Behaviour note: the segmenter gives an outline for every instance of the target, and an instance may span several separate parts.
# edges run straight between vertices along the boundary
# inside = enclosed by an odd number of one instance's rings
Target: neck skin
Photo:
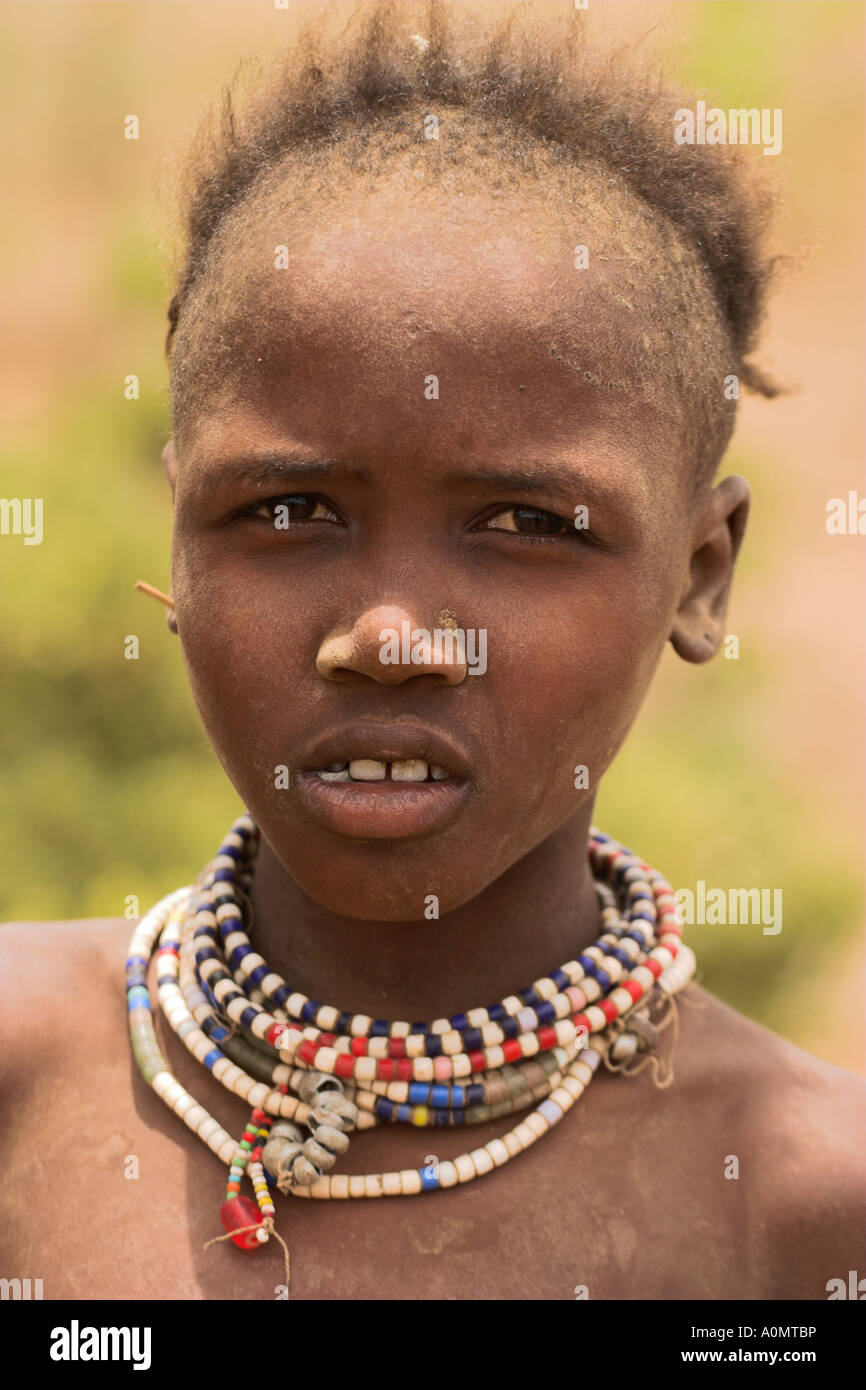
[[[390,1020],[427,1021],[493,1003],[530,985],[571,959],[600,934],[599,910],[586,853],[592,806],[580,811],[470,902],[434,921],[386,922],[353,919],[324,908],[309,898],[282,866],[263,838],[252,884],[254,918],[250,934],[253,945],[293,989],[344,1010]]]

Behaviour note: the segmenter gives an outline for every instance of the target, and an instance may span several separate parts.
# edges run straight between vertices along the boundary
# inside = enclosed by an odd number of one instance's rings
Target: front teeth
[[[428,765],[424,760],[410,759],[391,762],[391,774],[392,780],[399,781],[416,782],[427,781]]]
[[[348,767],[349,776],[352,780],[363,781],[376,781],[385,780],[387,773],[387,763],[370,759],[356,759],[350,761]]]
[[[389,766],[392,780],[404,782],[424,782],[428,780],[428,774],[435,781],[447,780],[449,775],[444,769],[420,759],[396,760],[390,763],[372,759],[353,759],[346,763],[332,765],[317,772],[319,778],[331,782],[360,781],[364,782],[381,781],[387,779]]]

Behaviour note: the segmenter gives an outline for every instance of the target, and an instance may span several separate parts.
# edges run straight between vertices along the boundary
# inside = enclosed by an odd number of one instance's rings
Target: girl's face
[[[286,239],[270,226],[243,255],[263,258],[241,360],[255,365],[222,378],[183,433],[176,486],[173,577],[179,631],[199,712],[225,769],[282,864],[316,902],[357,919],[403,920],[423,918],[426,894],[436,893],[442,913],[468,901],[571,817],[585,831],[596,789],[638,710],[689,580],[691,472],[672,423],[629,383],[632,343],[650,328],[651,307],[620,295],[606,259],[594,271],[574,268],[574,242],[591,242],[587,233],[559,242],[537,218],[485,214],[471,201],[449,217],[382,198],[354,218],[343,213],[290,251],[288,269],[273,268],[273,245]],[[390,764],[385,780],[358,783],[318,772],[359,760]],[[406,775],[442,769],[422,783],[394,779]]]

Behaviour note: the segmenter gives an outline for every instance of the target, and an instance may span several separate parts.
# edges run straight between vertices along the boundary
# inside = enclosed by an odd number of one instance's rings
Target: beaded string
[[[367,1081],[384,1078],[441,1080],[482,1068],[479,1057],[501,1045],[507,1062],[536,1051],[518,1036],[535,1030],[542,1048],[573,1040],[576,1031],[568,1021],[586,1025],[591,1015],[590,1031],[604,1027],[609,1017],[598,1008],[580,1012],[607,991],[651,939],[657,900],[661,915],[661,932],[679,938],[671,887],[628,852],[595,831],[589,854],[602,869],[610,853],[631,858],[632,863],[620,871],[630,905],[629,928],[612,950],[606,944],[616,939],[609,933],[549,978],[495,1006],[427,1024],[392,1023],[344,1013],[292,992],[252,948],[240,926],[235,877],[242,848],[251,858],[252,822],[242,816],[220,850],[198,904],[196,960],[200,985],[215,1007],[265,1041],[297,1053],[300,1064]],[[256,1003],[231,971],[247,976],[252,985],[289,1011],[288,1026]],[[650,874],[663,889],[652,893],[648,882],[634,882],[635,871],[642,878]],[[567,1022],[564,1029],[546,1026],[554,1019]],[[635,1001],[647,986],[628,989]],[[322,1030],[322,1023],[338,1028],[340,1035]],[[473,1050],[468,1066],[461,1045]],[[615,1010],[631,1007],[628,999]],[[424,1058],[434,1058],[432,1069]]]
[[[664,878],[619,843],[593,828],[588,849],[604,929],[594,944],[544,978],[493,1005],[427,1022],[388,1021],[345,1012],[295,992],[255,951],[244,928],[244,910],[260,840],[249,815],[240,816],[197,883],[171,893],[142,918],[133,935],[126,965],[130,1036],[134,1055],[146,1081],[230,1169],[221,1217],[228,1238],[243,1249],[257,1249],[273,1233],[284,1247],[288,1285],[288,1251],[275,1229],[271,1186],[300,1197],[331,1199],[408,1195],[454,1186],[485,1175],[525,1151],[562,1118],[585,1091],[600,1063],[630,1074],[651,1060],[658,1029],[649,1019],[656,1001],[673,999],[695,972],[694,954],[681,943],[673,891]],[[502,1137],[433,1167],[362,1175],[327,1173],[348,1148],[350,1133],[391,1121],[427,1125],[478,1123],[531,1108],[529,1115]],[[157,958],[157,997],[167,1021],[190,1052],[228,1089],[251,1104],[252,1116],[239,1143],[173,1078],[154,1034],[147,976],[150,958]],[[255,1203],[240,1194],[244,1174],[252,1181]],[[636,1068],[630,1064],[639,1052],[648,1054]]]
[[[463,1122],[467,1117],[470,1122],[494,1117],[498,1113],[506,1113],[512,1109],[527,1104],[526,1100],[517,1103],[513,1102],[493,1107],[488,1106],[482,1109],[472,1109],[466,1117],[458,1113],[444,1114],[433,1112],[428,1113],[425,1109],[417,1107],[409,1113],[405,1108],[399,1106],[396,1110],[385,1103],[373,1101],[369,1095],[361,1095],[361,1103],[376,1110],[379,1117],[389,1118],[406,1119],[416,1123],[444,1123]],[[416,1086],[410,1088],[410,1099],[425,1101],[430,1100],[434,1105],[447,1106],[453,1105],[456,1099],[458,1105],[466,1102],[462,1090],[458,1088],[450,1091],[447,1088],[432,1086],[432,1095],[430,1088]],[[494,1085],[499,1085],[501,1093],[505,1088],[502,1080],[497,1080],[488,1083],[487,1088],[483,1085],[474,1087],[479,1096],[493,1099],[491,1092]],[[535,1051],[537,1044],[531,1039],[523,1039],[522,1043],[518,1042],[515,1055]],[[220,1034],[225,1035],[227,1030],[217,1023],[213,1015],[211,1015],[209,1032],[212,1037],[216,1037],[218,1028]],[[325,1057],[321,1051],[317,1051],[312,1057],[307,1056],[306,1061],[312,1060],[313,1066],[320,1067],[325,1065]],[[572,1059],[574,1049],[570,1047],[567,1051],[558,1050],[556,1057],[557,1062],[561,1063]],[[405,1100],[405,1087],[398,1086],[394,1088],[388,1088],[398,1101]],[[202,959],[214,958],[215,953],[213,947],[208,947],[201,955]],[[514,1080],[520,1084],[516,1088],[526,1090],[526,1080],[516,1075]],[[354,1052],[358,1052],[363,1046],[354,1038],[351,1043]],[[204,1004],[204,1014],[208,1014],[209,1010],[200,993],[197,998],[200,1005]],[[595,1026],[604,1026],[604,1014],[600,1014],[595,1021]],[[579,958],[593,969],[593,961],[585,955]],[[615,959],[607,962],[616,970],[621,969]],[[572,1028],[568,1038],[569,1042],[573,1042],[576,1031]],[[210,1056],[211,1061],[220,1056],[218,1051],[211,1051]],[[539,1082],[542,1078],[542,1072],[538,1071],[533,1079]],[[501,1055],[498,1055],[495,1060],[497,1065],[503,1066]],[[221,970],[221,979],[228,979],[227,971]],[[385,1064],[380,1063],[377,1070],[381,1076]],[[455,1064],[445,1057],[444,1062],[448,1067]],[[190,1002],[195,1006],[196,996],[190,995]],[[340,1060],[339,1058],[335,1069],[339,1074],[340,1068]],[[415,1071],[421,1065],[430,1065],[425,1063],[415,1063]],[[416,1030],[420,1030],[425,1025],[412,1025]],[[271,1075],[274,1080],[278,1074],[276,1068]],[[351,1058],[344,1059],[352,1069]],[[251,1069],[258,1075],[263,1074],[254,1067]],[[353,1070],[359,1071],[362,1064],[358,1064]],[[428,1051],[432,1043],[428,1039],[427,1044]],[[225,1049],[231,1052],[232,1048],[228,1044]],[[468,1099],[472,1099],[471,1089],[468,1093]],[[542,1058],[542,1062],[549,1062],[551,1059]],[[360,1123],[360,1127],[365,1127],[363,1118]],[[550,1066],[541,1069],[549,1072]],[[204,1056],[207,1061],[208,1055],[206,1049]],[[424,1047],[424,1038],[419,1041]],[[375,1090],[381,1090],[381,1086],[376,1086]],[[525,999],[529,992],[523,992]],[[208,1027],[208,1023],[206,1020],[203,1026]],[[297,1081],[297,1077],[293,1075],[293,1080]],[[305,1118],[303,1112],[299,1118]],[[255,1020],[255,1009],[252,1014]],[[284,1109],[282,1113],[290,1113]],[[458,1062],[465,1059],[457,1058]],[[523,1071],[530,1070],[524,1067]],[[549,1038],[546,1045],[550,1044]],[[490,1049],[486,1055],[490,1055]],[[482,1082],[485,1078],[479,1078]],[[233,988],[230,983],[229,989]],[[509,1055],[506,1050],[505,1055]],[[560,1077],[556,1077],[557,1082]],[[402,1090],[403,1094],[398,1094]],[[421,1095],[416,1094],[420,1091]]]

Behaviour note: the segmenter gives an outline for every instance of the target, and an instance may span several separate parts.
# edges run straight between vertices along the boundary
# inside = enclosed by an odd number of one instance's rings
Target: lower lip
[[[312,818],[328,829],[347,837],[373,839],[392,839],[413,837],[440,831],[448,826],[459,814],[468,796],[468,782],[453,779],[413,783],[395,782],[389,779],[376,782],[331,782],[322,780],[316,773],[301,773],[296,783],[301,799]]]

